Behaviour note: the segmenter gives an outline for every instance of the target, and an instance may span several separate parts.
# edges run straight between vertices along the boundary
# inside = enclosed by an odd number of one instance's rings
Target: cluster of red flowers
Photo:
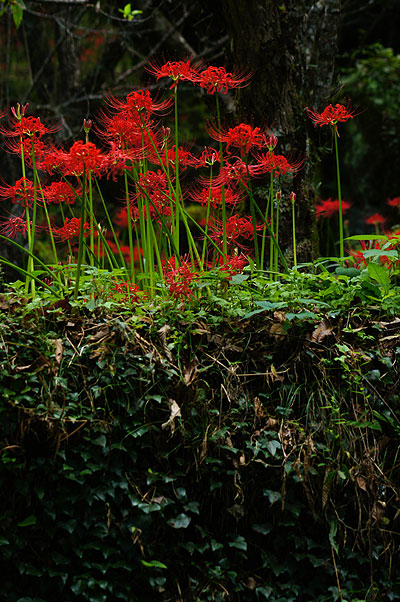
[[[27,221],[25,216],[13,216],[0,222],[0,234],[8,238],[16,238],[18,234],[25,235],[27,231]],[[30,221],[30,226],[32,225]]]
[[[65,218],[64,225],[58,228],[56,227],[53,228],[53,232],[57,238],[63,242],[69,241],[77,237],[79,237],[80,233],[81,219],[73,217],[74,218]],[[84,221],[83,228],[83,234],[85,237],[90,235],[90,229],[88,223]]]
[[[135,284],[134,285],[127,282],[116,282],[114,286],[114,291],[112,295],[112,298],[120,303],[125,303],[129,301],[132,304],[137,303],[141,300],[139,294],[140,290],[139,286]]]
[[[34,179],[20,178],[13,186],[3,183],[0,187],[0,199],[7,199],[25,209],[27,214],[12,217],[0,223],[0,232],[11,238],[25,234],[31,208],[44,205],[52,217],[55,205],[61,205],[63,226],[51,226],[57,242],[67,242],[77,239],[82,231],[85,238],[95,224],[93,206],[97,214],[97,179],[103,177],[116,179],[123,174],[126,185],[124,206],[118,211],[114,221],[121,238],[125,235],[119,231],[131,225],[130,246],[116,243],[101,225],[102,238],[98,249],[94,249],[93,235],[90,240],[91,250],[103,257],[104,237],[108,244],[107,253],[122,254],[127,261],[145,263],[139,255],[140,237],[148,219],[167,227],[168,242],[160,248],[159,258],[168,248],[178,222],[180,206],[185,200],[199,204],[197,217],[207,214],[207,235],[228,254],[212,259],[212,248],[204,247],[205,264],[216,266],[230,277],[242,269],[249,259],[238,253],[238,248],[251,255],[251,243],[257,234],[265,231],[265,226],[239,213],[252,179],[270,177],[271,187],[275,179],[294,175],[301,169],[303,161],[276,153],[277,138],[269,129],[246,123],[229,126],[210,124],[206,130],[219,148],[207,147],[197,156],[191,147],[180,146],[176,139],[171,143],[169,128],[158,126],[157,117],[170,111],[180,82],[190,82],[212,95],[247,86],[252,74],[239,70],[228,71],[224,68],[185,61],[171,61],[163,63],[151,60],[146,70],[158,79],[169,78],[173,92],[165,99],[155,96],[148,90],[136,90],[119,99],[109,94],[106,100],[106,107],[99,115],[94,129],[104,148],[88,140],[93,121],[84,120],[85,141],[77,140],[67,151],[45,142],[45,136],[57,132],[57,126],[44,124],[39,118],[26,115],[28,107],[19,105],[11,110],[9,125],[0,127],[7,149],[23,158],[25,164],[47,174],[42,185],[36,173]],[[192,283],[197,277],[196,268],[187,258],[168,257],[164,262],[165,282],[171,294],[177,299],[193,298]],[[326,107],[321,113],[306,109],[315,125],[337,127],[338,122],[346,122],[355,115],[350,107],[337,104]],[[120,300],[137,300],[138,287],[127,282],[116,282],[114,291]],[[329,198],[316,204],[317,217],[330,217],[339,211],[339,201]],[[208,170],[208,177],[202,172],[196,182],[185,186],[187,171],[179,178],[179,174],[190,168]],[[73,216],[75,206],[82,202],[82,214],[85,221]],[[400,206],[400,197],[387,200],[390,206]],[[370,217],[367,223],[382,224],[377,215]],[[350,208],[350,203],[342,201],[343,212]],[[151,235],[160,236],[158,224]],[[70,216],[64,219],[64,207]],[[106,209],[108,200],[101,198]]]
[[[181,263],[177,267],[175,257],[171,257],[164,261],[164,272],[165,282],[168,287],[169,292],[175,299],[179,299],[183,300],[193,297],[193,292],[190,286],[193,280],[198,279],[198,274],[195,272],[194,267],[186,258],[181,258]]]
[[[155,76],[157,80],[166,77],[170,78],[172,81],[170,88],[175,88],[179,81],[187,81],[196,84],[205,89],[208,94],[214,94],[218,92],[225,94],[231,89],[244,87],[248,85],[253,73],[237,70],[229,72],[223,67],[211,66],[202,70],[202,63],[191,64],[190,60],[174,62],[170,61],[164,64],[161,64],[154,60],[150,60],[146,70]]]
[[[382,245],[380,241],[376,240],[365,240],[367,241],[361,240],[360,243],[361,250],[355,250],[349,249],[348,252],[353,257],[352,265],[358,269],[366,268],[370,260],[364,255],[365,251],[369,251],[374,249],[378,251],[382,251]],[[379,260],[381,264],[388,268],[390,268],[393,264],[392,260],[388,256],[384,255],[380,255]],[[397,238],[393,245],[386,246],[385,250],[389,251],[395,249],[398,243]]]
[[[340,104],[336,104],[335,106],[329,105],[320,113],[312,109],[305,109],[308,115],[314,123],[315,126],[319,125],[320,126],[328,125],[336,127],[338,122],[345,122],[354,117],[354,111],[352,111],[350,105],[345,106]]]
[[[339,199],[332,200],[332,197],[325,200],[319,199],[315,206],[316,212],[316,217],[318,220],[324,217],[330,218],[335,214],[339,213]],[[351,203],[342,199],[342,210],[343,214],[351,207]]]
[[[226,233],[227,243],[229,247],[234,248],[239,247],[248,251],[249,251],[248,246],[241,241],[246,239],[246,241],[254,239],[254,228],[251,218],[246,216],[233,215],[226,220]],[[223,224],[220,220],[216,220],[210,229],[210,237],[218,244],[222,243],[224,233]],[[256,224],[255,228],[256,232],[264,229],[264,224]]]

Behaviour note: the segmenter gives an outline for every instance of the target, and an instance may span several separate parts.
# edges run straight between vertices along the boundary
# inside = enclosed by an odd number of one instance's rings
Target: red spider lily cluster
[[[329,125],[335,127],[338,122],[345,122],[351,119],[355,116],[354,110],[351,110],[350,105],[346,106],[339,104],[333,105],[329,105],[320,113],[312,109],[305,109],[308,115],[314,123],[315,126],[319,125],[320,126]]]
[[[332,197],[325,200],[319,199],[315,206],[317,220],[324,218],[330,218],[335,215],[339,212],[339,199],[332,200]],[[351,203],[343,200],[342,203],[342,209],[344,214],[351,207]]]
[[[59,263],[58,254],[75,267],[75,298],[79,287],[79,278],[84,266],[117,270],[120,276],[113,284],[112,298],[122,303],[137,303],[144,294],[151,297],[161,290],[177,300],[194,299],[201,288],[194,285],[205,270],[218,270],[227,280],[245,268],[251,257],[257,268],[264,269],[269,251],[271,271],[278,266],[278,238],[279,206],[283,195],[273,188],[285,178],[293,178],[302,167],[303,161],[292,156],[283,156],[276,151],[278,140],[268,128],[247,123],[222,126],[217,104],[217,118],[205,127],[213,142],[199,153],[180,141],[176,111],[174,135],[158,121],[175,106],[181,83],[195,85],[206,94],[215,96],[250,84],[251,73],[183,61],[158,62],[153,59],[146,68],[158,81],[168,77],[171,84],[164,97],[146,90],[134,90],[123,98],[107,95],[104,108],[96,118],[83,120],[83,140],[77,140],[68,149],[57,146],[53,139],[58,126],[43,123],[40,118],[27,115],[28,105],[18,105],[11,110],[6,123],[0,126],[6,149],[20,158],[22,175],[15,183],[1,182],[0,199],[14,210],[0,222],[0,235],[10,239],[28,238],[29,257],[27,271],[33,282],[35,241],[45,233],[51,242],[55,266]],[[307,110],[315,124],[336,127],[354,116],[349,106],[331,105],[321,113]],[[317,217],[331,217],[350,208],[349,202],[330,199],[317,203]],[[264,218],[253,197],[254,183],[262,185],[268,194],[268,205]],[[120,192],[113,200],[103,195],[100,181],[108,178],[120,184]],[[400,206],[399,198],[388,200],[390,206]],[[369,223],[378,224],[377,216],[372,216]],[[293,192],[290,198],[293,212],[295,196]],[[94,134],[96,143],[88,139]],[[56,283],[56,275],[48,282]]]

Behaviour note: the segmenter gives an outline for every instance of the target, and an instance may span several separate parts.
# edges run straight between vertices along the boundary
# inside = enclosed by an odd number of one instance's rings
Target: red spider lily
[[[396,207],[400,207],[400,195],[399,197],[395,197],[391,199],[387,199],[387,203],[389,206]]]
[[[242,184],[246,189],[249,179],[257,175],[254,166],[248,165],[241,159],[232,157],[231,159],[237,159],[231,162],[227,162],[221,167],[220,172],[213,182],[213,185],[229,185],[233,183]]]
[[[388,219],[378,213],[376,213],[371,216],[367,218],[364,220],[366,224],[370,225],[374,225],[385,224],[387,220]]]
[[[21,137],[26,136],[30,138],[34,137],[39,139],[42,135],[56,132],[60,127],[55,125],[51,126],[47,126],[41,122],[40,118],[36,117],[29,117],[21,116],[20,119],[11,116],[10,120],[11,128],[4,127],[0,127],[0,133],[7,137]]]
[[[211,166],[215,164],[216,162],[220,163],[220,156],[219,152],[215,149],[211,147],[205,147],[199,158],[195,158],[196,163],[194,166],[197,168]]]
[[[247,73],[237,70],[233,72],[227,72],[224,67],[209,66],[206,70],[200,72],[196,81],[202,88],[206,89],[208,94],[215,94],[216,92],[227,93],[229,89],[236,88],[241,88],[248,85],[252,76],[252,73]]]
[[[228,276],[230,280],[233,275],[240,273],[247,264],[248,266],[248,258],[242,254],[238,255],[236,254],[232,255],[228,255],[223,256],[219,256],[217,266],[221,272],[225,272]],[[216,266],[210,262],[209,267],[211,268]]]
[[[34,152],[36,162],[42,160],[47,154],[49,150],[45,143],[39,138],[34,137],[22,139],[22,152],[21,154],[21,140],[17,138],[5,138],[4,143],[6,151],[21,157],[23,152],[25,162],[30,166],[32,166],[32,152]]]
[[[150,91],[146,90],[138,90],[128,94],[125,101],[120,100],[111,95],[107,99],[108,106],[119,112],[126,112],[129,114],[133,114],[136,118],[139,114],[146,122],[153,113],[166,114],[173,104],[173,98],[171,98],[158,102],[152,99]]]
[[[207,130],[210,136],[215,140],[226,143],[226,150],[229,155],[231,147],[238,148],[240,152],[241,157],[249,153],[252,149],[256,148],[261,149],[265,144],[265,136],[259,127],[254,128],[250,125],[242,123],[232,128],[228,128],[226,131],[220,130],[212,126],[208,126]]]
[[[253,166],[253,174],[260,175],[267,173],[272,173],[274,177],[278,177],[284,175],[296,173],[303,165],[303,160],[299,160],[291,163],[282,155],[277,155],[271,151],[264,154],[256,154],[254,155],[257,161],[257,164]]]
[[[198,67],[199,69],[199,64],[195,65],[191,65],[190,60],[185,62],[183,61],[174,62],[170,61],[164,64],[161,64],[154,59],[150,59],[145,69],[150,73],[156,77],[157,81],[163,77],[169,77],[172,81],[170,89],[176,87],[179,81],[188,81],[195,83],[199,76]]]
[[[124,151],[129,151],[132,155],[132,160],[139,160],[147,157],[154,153],[154,147],[158,148],[161,145],[162,133],[152,131],[152,122],[147,122],[146,129],[138,117],[125,111],[112,116],[109,116],[104,113],[100,115],[99,119],[102,129],[96,128],[98,135],[112,146],[112,148],[119,148]]]
[[[117,227],[121,229],[125,229],[128,228],[129,223],[128,222],[128,217],[127,208],[128,207],[124,206],[117,211],[114,217],[114,222]]]
[[[189,166],[196,167],[197,160],[191,153],[189,150],[179,147],[178,150],[178,161],[180,169],[183,170]],[[167,163],[175,168],[176,160],[176,147],[175,145],[168,149],[159,153],[163,165],[167,167]],[[159,159],[153,154],[151,161],[155,163],[159,163]]]
[[[11,200],[13,204],[18,204],[24,207],[28,206],[31,207],[33,203],[35,191],[34,190],[34,183],[28,179],[23,177],[16,182],[14,186],[10,186],[8,185],[0,187],[0,198],[7,199]]]
[[[254,239],[254,230],[251,218],[246,216],[242,217],[238,215],[234,215],[226,220],[226,235],[228,244],[244,248],[246,247],[237,241],[242,238],[248,240]],[[216,221],[209,231],[209,236],[218,244],[222,243],[224,231],[222,221]],[[260,231],[264,229],[264,225],[260,224],[256,226],[256,230]]]
[[[111,296],[115,299],[120,303],[124,303],[128,301],[132,304],[140,301],[140,297],[137,293],[141,291],[138,285],[133,285],[127,282],[122,282],[120,283],[115,283],[114,289],[115,293]],[[120,296],[123,295],[123,297]]]
[[[19,234],[25,235],[27,231],[27,221],[25,217],[21,216],[11,217],[0,222],[0,234],[9,238],[15,238]]]
[[[375,249],[380,251],[382,248],[380,241],[376,240],[372,241],[365,241],[361,240],[360,242],[361,250],[355,251],[351,249],[348,249],[348,253],[353,256],[353,263],[355,268],[360,269],[367,266],[369,262],[369,259],[365,258],[363,254],[364,251]],[[392,263],[389,257],[385,256],[380,256],[379,259],[381,264],[385,265],[386,267],[390,267]]]
[[[116,243],[111,240],[107,240],[107,245],[111,252],[115,255],[119,255],[119,250],[123,257],[126,262],[130,262],[131,259],[130,248],[128,245],[120,245],[119,249]],[[133,260],[135,264],[139,262],[139,251],[138,247],[133,247]]]
[[[69,241],[76,237],[79,237],[80,233],[81,218],[65,218],[64,224],[61,228],[53,227],[53,233],[57,238],[63,242]],[[90,233],[90,229],[88,223],[84,221],[83,228],[83,234],[86,238]]]
[[[193,292],[190,287],[193,280],[197,279],[198,275],[194,272],[193,267],[185,258],[181,258],[181,265],[175,266],[175,257],[171,257],[164,261],[163,267],[165,282],[169,289],[169,293],[176,299],[187,299],[193,297]]]
[[[139,219],[141,210],[147,219],[146,208],[142,206],[140,209],[136,205],[139,199],[144,203],[146,196],[149,201],[150,219],[160,219],[160,216],[170,217],[171,213],[170,197],[168,191],[168,182],[167,177],[160,169],[156,172],[152,171],[148,171],[144,174],[139,174],[137,186],[137,192],[130,198],[132,219],[135,220]]]
[[[118,145],[111,141],[111,148],[105,159],[105,162],[107,166],[107,179],[111,178],[115,181],[125,170],[131,172],[138,157],[138,153],[136,151],[129,149],[124,150]]]
[[[60,204],[60,203],[68,205],[74,204],[77,196],[79,197],[82,193],[81,189],[75,189],[66,182],[54,182],[49,185],[44,187],[43,188],[43,196],[47,204]]]
[[[168,180],[166,175],[160,170],[156,171],[147,171],[144,175],[143,173],[139,174],[137,185],[137,193],[133,196],[131,200],[134,201],[140,198],[144,200],[146,196],[150,199],[151,203],[159,207],[169,203],[168,186]]]
[[[59,158],[61,161],[60,167],[64,175],[72,175],[81,176],[84,172],[93,171],[99,174],[107,167],[106,162],[106,158],[100,150],[94,144],[90,142],[85,143],[81,141],[77,141],[72,146],[68,153],[60,153]]]
[[[199,189],[193,188],[190,193],[190,199],[204,206],[210,205],[213,209],[218,209],[222,207],[222,198],[223,190],[222,186],[211,186],[203,187]],[[243,193],[234,190],[229,188],[225,188],[224,191],[225,205],[233,207],[237,205],[242,201],[244,197]]]
[[[333,201],[331,197],[326,200],[319,199],[319,202],[315,205],[316,213],[316,218],[319,219],[322,217],[332,218],[331,217],[339,212],[339,199],[334,200]],[[351,207],[351,203],[343,200],[342,203],[342,212],[344,213]]]
[[[306,108],[306,111],[308,115],[314,123],[314,126],[322,126],[326,125],[337,126],[337,122],[345,122],[350,119],[351,119],[356,115],[350,109],[350,104],[346,106],[339,104],[334,105],[329,105],[320,113],[314,110]]]

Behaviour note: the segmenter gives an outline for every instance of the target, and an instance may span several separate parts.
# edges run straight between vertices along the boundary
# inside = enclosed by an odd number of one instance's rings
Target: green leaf
[[[265,489],[263,492],[264,495],[267,496],[270,503],[272,505],[281,499],[281,493],[277,491],[273,491],[268,489]]]
[[[90,299],[88,303],[84,306],[90,311],[94,311],[96,308],[97,307],[95,299]]]
[[[384,256],[387,257],[392,257],[397,258],[398,256],[398,251],[396,250],[374,249],[368,249],[370,250],[363,251],[363,255],[365,258],[378,257]]]
[[[262,524],[258,524],[256,523],[251,526],[252,529],[257,532],[262,534],[263,535],[267,535],[272,529],[272,525],[267,523]]]
[[[233,547],[244,551],[247,551],[247,543],[243,536],[238,535],[233,542],[228,542],[229,547]]]
[[[377,281],[380,285],[386,286],[390,284],[390,277],[387,268],[386,268],[380,264],[372,263],[368,263],[368,273],[371,278]]]
[[[167,569],[168,567],[166,565],[159,561],[155,560],[148,562],[142,559],[141,562],[143,566],[150,568],[156,568]]]
[[[357,241],[364,240],[388,240],[388,237],[384,235],[356,235],[345,238],[344,240],[353,240]]]
[[[191,517],[185,514],[181,513],[174,519],[169,520],[168,522],[172,527],[176,529],[183,528],[187,528],[191,521]]]
[[[335,537],[337,533],[337,522],[333,520],[331,520],[329,524],[330,524],[329,539],[330,543],[336,554],[339,554],[339,552],[337,544],[335,540]]]
[[[22,22],[23,16],[23,9],[22,7],[19,3],[15,2],[11,5],[11,10],[15,26],[18,29]]]
[[[30,515],[20,522],[18,524],[19,527],[23,527],[35,525],[37,521],[36,516],[34,515]]]

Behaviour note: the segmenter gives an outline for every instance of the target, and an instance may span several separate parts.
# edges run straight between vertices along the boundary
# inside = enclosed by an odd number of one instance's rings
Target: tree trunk
[[[304,167],[294,179],[293,190],[296,194],[296,232],[298,244],[298,256],[301,261],[313,259],[318,252],[314,205],[314,196],[311,189],[313,128],[309,124],[304,110],[306,106],[320,107],[329,102],[337,45],[338,30],[340,17],[340,0],[299,0],[295,2],[283,2],[279,0],[221,0],[221,6],[230,39],[230,51],[235,65],[252,70],[254,75],[251,85],[238,91],[236,98],[237,117],[244,121],[254,121],[254,125],[267,125],[277,134],[279,141],[278,152],[285,154],[290,151],[295,157],[305,159]],[[288,198],[288,191],[283,191],[285,199],[281,206],[280,239],[289,248],[291,240],[291,208]]]

